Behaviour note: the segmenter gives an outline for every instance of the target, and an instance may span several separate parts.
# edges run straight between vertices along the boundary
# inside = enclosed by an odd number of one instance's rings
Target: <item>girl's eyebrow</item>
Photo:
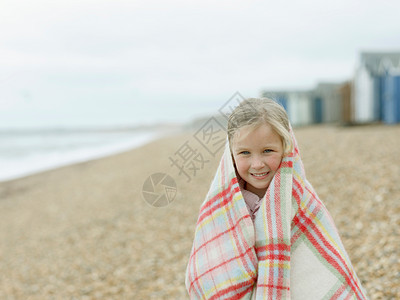
[[[277,143],[269,143],[271,144],[266,144],[260,147],[263,148],[273,148],[278,146]],[[249,148],[250,147],[242,146],[237,146],[239,147],[234,147],[235,151],[239,151],[248,150]]]
[[[248,148],[242,146],[240,147],[235,147],[234,149],[237,151],[247,150]]]
[[[261,148],[265,148],[277,146],[280,143],[276,142],[268,142],[270,143],[266,143],[261,146]],[[244,145],[240,145],[235,148],[237,149],[247,149],[251,147]]]

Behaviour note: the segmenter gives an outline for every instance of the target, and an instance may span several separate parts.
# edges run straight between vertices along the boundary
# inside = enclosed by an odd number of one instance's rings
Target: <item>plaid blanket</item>
[[[224,153],[208,193],[201,207],[195,231],[195,235],[185,278],[186,287],[191,299],[367,299],[344,248],[332,219],[325,206],[319,199],[311,184],[307,181],[296,141],[293,134],[294,151],[283,159],[264,197],[253,224],[241,192],[227,140]]]

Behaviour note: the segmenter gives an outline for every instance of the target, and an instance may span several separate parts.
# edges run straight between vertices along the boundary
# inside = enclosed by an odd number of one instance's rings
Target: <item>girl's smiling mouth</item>
[[[250,173],[251,175],[259,179],[263,179],[268,176],[269,172],[268,170],[268,172],[260,173]]]

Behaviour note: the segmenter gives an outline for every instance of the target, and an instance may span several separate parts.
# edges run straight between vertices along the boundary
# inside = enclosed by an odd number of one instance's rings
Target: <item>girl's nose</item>
[[[255,157],[252,161],[251,167],[254,169],[262,169],[264,167],[264,163],[261,158]]]

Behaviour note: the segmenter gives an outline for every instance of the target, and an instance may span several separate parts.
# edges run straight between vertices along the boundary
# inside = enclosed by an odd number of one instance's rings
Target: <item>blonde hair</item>
[[[233,111],[229,117],[228,122],[228,139],[232,150],[232,142],[238,130],[245,126],[252,126],[255,128],[263,124],[267,124],[271,126],[274,131],[281,137],[284,155],[290,154],[293,150],[293,144],[290,132],[289,120],[286,112],[284,108],[274,100],[267,98],[248,98],[241,102]]]

